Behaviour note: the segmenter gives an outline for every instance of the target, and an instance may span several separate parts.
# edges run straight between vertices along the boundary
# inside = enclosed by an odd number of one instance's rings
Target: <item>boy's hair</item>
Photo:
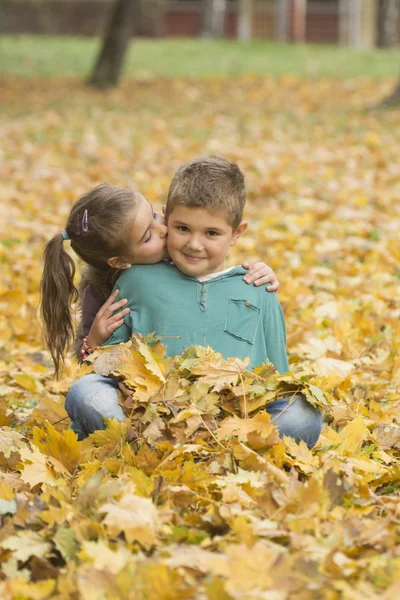
[[[182,165],[174,175],[169,189],[166,210],[167,216],[171,213],[174,206],[181,205],[196,208],[203,208],[212,212],[224,212],[230,225],[235,230],[241,222],[246,198],[246,190],[244,177],[240,169],[235,163],[221,157],[212,156],[197,158]]]
[[[109,258],[123,255],[128,246],[127,227],[130,223],[128,214],[133,212],[137,205],[134,191],[120,188],[104,183],[94,188],[80,198],[73,206],[70,212],[65,229],[74,251],[83,261],[100,271],[105,282],[110,281],[110,288],[121,272],[112,268],[106,263]],[[78,294],[74,284],[75,263],[64,248],[64,236],[60,231],[47,243],[44,253],[44,266],[41,282],[41,314],[44,325],[44,336],[55,365],[56,376],[59,372],[60,364],[64,359],[64,355],[73,337],[73,320],[71,314],[71,304],[77,300]]]

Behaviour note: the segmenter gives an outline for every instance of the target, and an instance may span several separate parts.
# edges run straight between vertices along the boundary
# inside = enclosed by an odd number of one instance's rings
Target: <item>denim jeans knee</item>
[[[313,406],[308,402],[303,394],[296,394],[293,401],[293,395],[277,400],[266,407],[267,412],[271,415],[271,419],[277,427],[281,437],[286,436],[293,437],[298,444],[303,439],[310,449],[315,445],[321,432],[323,418],[319,409]]]
[[[118,402],[118,386],[117,382],[109,378],[94,374],[90,374],[83,377],[73,384],[66,397],[65,406],[68,415],[82,433],[78,439],[82,439],[94,431],[105,428],[104,421],[105,418],[115,418],[119,421],[123,421],[127,417]]]

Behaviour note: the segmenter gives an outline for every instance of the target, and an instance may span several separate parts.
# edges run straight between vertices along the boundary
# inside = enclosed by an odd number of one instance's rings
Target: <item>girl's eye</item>
[[[144,243],[148,243],[152,238],[152,234],[153,235],[151,230],[149,230],[149,234],[147,238],[144,242]]]

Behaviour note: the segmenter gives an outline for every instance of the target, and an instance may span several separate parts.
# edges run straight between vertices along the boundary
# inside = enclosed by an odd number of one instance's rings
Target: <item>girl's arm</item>
[[[87,337],[87,345],[90,349],[100,345],[108,339],[113,332],[124,323],[124,317],[131,312],[129,308],[122,309],[127,303],[127,299],[123,299],[117,302],[114,302],[118,295],[119,291],[117,288],[102,305],[95,314]],[[82,317],[84,310],[84,305],[82,308]],[[116,311],[120,311],[115,314],[112,314]]]
[[[255,286],[259,286],[267,284],[266,290],[270,292],[274,292],[278,291],[280,285],[278,280],[273,270],[267,265],[263,262],[258,262],[251,266],[246,262],[242,264],[242,268],[248,269],[248,272],[243,278],[246,283],[250,284],[254,283]]]
[[[84,288],[81,309],[81,317],[76,334],[73,347],[74,355],[80,363],[87,352],[87,348],[93,348],[100,345],[107,339],[115,329],[123,323],[123,319],[118,319],[112,318],[112,312],[123,306],[126,302],[113,303],[118,293],[116,290],[105,302],[95,291],[92,285],[90,284]],[[125,310],[120,313],[122,317],[130,311]]]

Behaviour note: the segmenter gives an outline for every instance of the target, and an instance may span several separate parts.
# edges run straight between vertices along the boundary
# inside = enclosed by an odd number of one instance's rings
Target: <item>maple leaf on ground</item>
[[[23,598],[29,600],[46,600],[50,599],[56,587],[56,581],[53,579],[46,579],[34,582],[30,581],[25,581],[18,576],[14,579],[10,579],[4,583],[0,583],[0,591],[1,597],[8,600],[10,598]]]
[[[106,503],[99,508],[99,513],[107,513],[102,522],[113,537],[123,532],[128,542],[138,541],[144,548],[148,549],[157,543],[157,531],[159,526],[158,511],[150,500],[134,494],[135,487],[132,482],[125,487],[123,495],[119,498],[121,499]]]
[[[107,376],[114,376],[123,382],[125,388],[132,390],[135,399],[142,401],[148,401],[154,394],[158,392],[165,382],[165,377],[153,354],[144,342],[142,337],[137,334],[133,336],[131,341],[117,346],[105,346],[95,353],[90,359],[93,363],[95,373]]]
[[[21,459],[21,463],[18,468],[21,472],[21,478],[25,483],[29,484],[32,488],[41,483],[54,484],[56,483],[56,477],[54,472],[45,456],[44,456],[35,445],[32,450],[27,447],[20,450]]]
[[[76,435],[72,429],[67,429],[61,432],[56,431],[50,423],[45,423],[43,430],[35,426],[33,430],[33,443],[39,448],[42,453],[55,459],[60,463],[71,473],[75,471],[80,463],[85,451],[86,444],[80,444],[77,439]]]
[[[229,388],[236,385],[239,379],[239,374],[246,373],[246,367],[249,361],[247,358],[243,361],[237,358],[225,359],[221,355],[210,348],[204,348],[197,346],[193,346],[185,351],[181,365],[181,369],[188,369],[192,375],[199,376],[198,383],[205,383],[212,387],[213,391],[218,392],[225,388]]]
[[[100,571],[106,569],[115,575],[125,567],[131,558],[131,553],[121,544],[115,549],[113,551],[105,541],[100,540],[96,542],[90,541],[84,541],[78,556],[82,562],[88,561],[95,569]]]
[[[24,438],[21,434],[14,430],[7,427],[1,427],[0,432],[0,451],[6,458],[10,457],[12,452],[18,452],[22,448],[28,447]]]
[[[15,559],[24,562],[32,556],[40,557],[44,557],[49,555],[51,551],[51,544],[37,533],[28,530],[26,531],[22,531],[1,541],[0,546],[1,548],[11,550]]]
[[[227,440],[233,437],[237,437],[239,441],[246,442],[250,448],[257,450],[263,449],[279,440],[279,435],[276,428],[270,419],[270,415],[264,411],[249,419],[240,419],[236,417],[229,417],[222,421],[221,425],[217,432],[217,436],[219,440]]]

